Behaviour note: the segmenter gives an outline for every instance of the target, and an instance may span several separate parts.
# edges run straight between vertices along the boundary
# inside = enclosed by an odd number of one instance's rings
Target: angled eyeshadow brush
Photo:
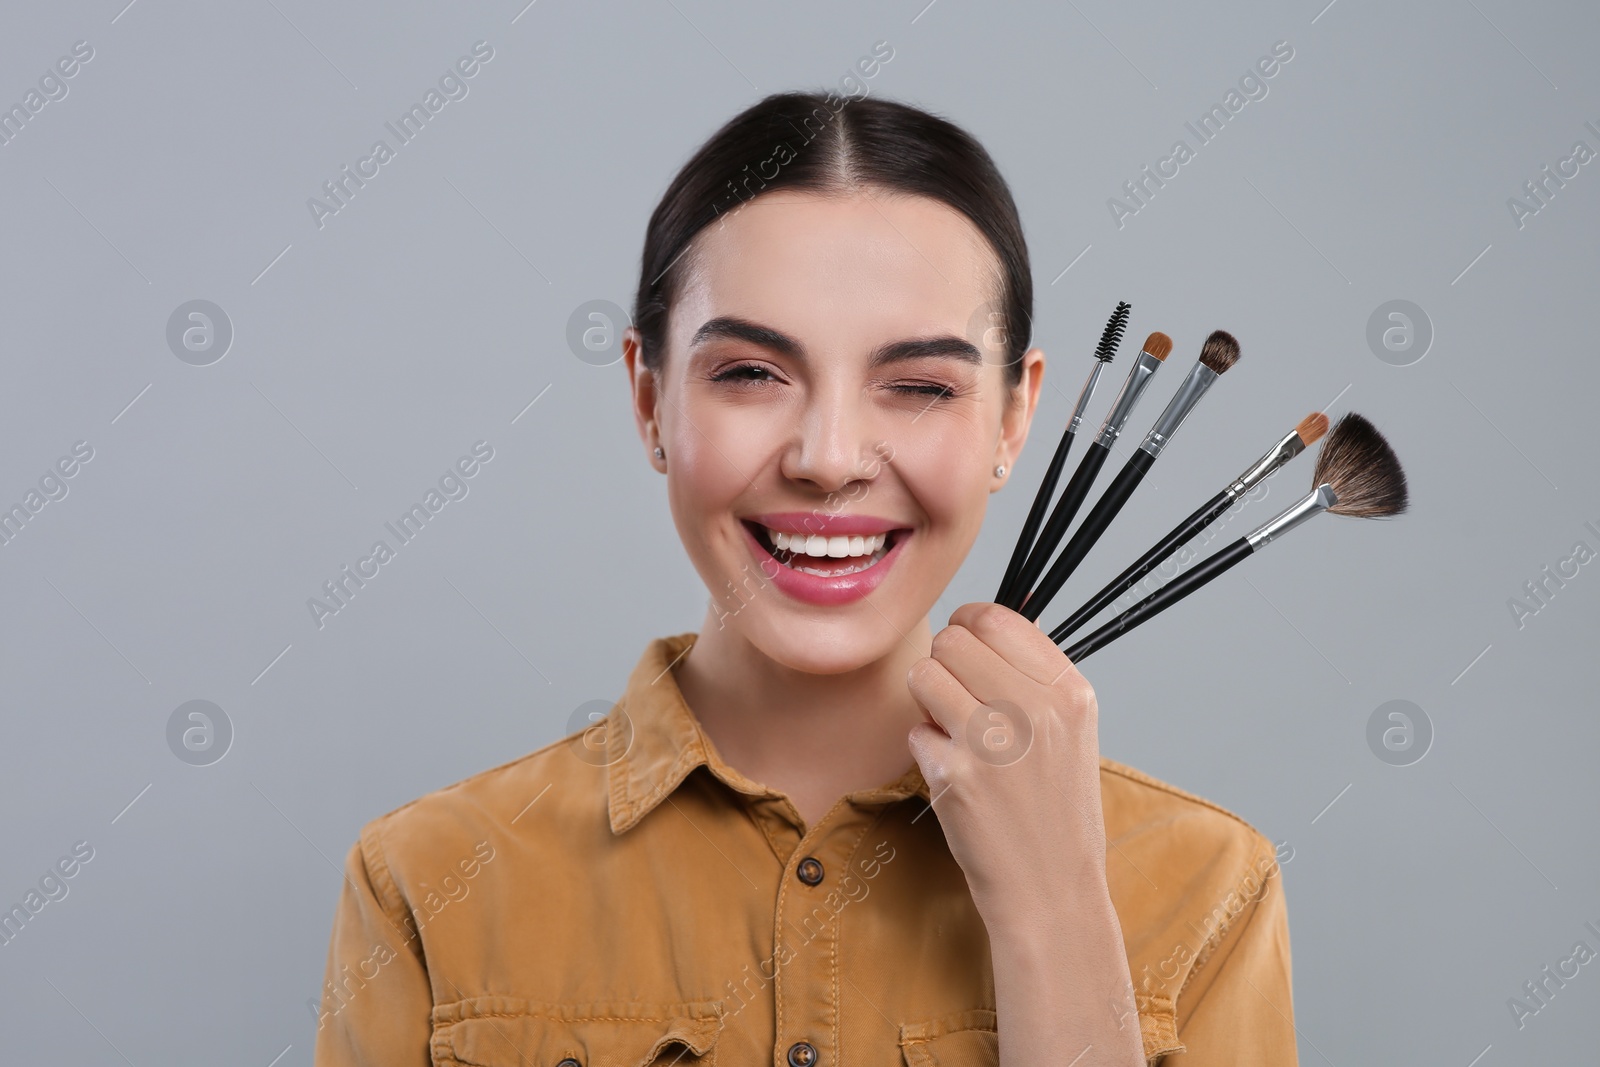
[[[1199,358],[1141,444],[1093,508],[1033,592],[1027,595],[1020,612],[1031,621],[1036,620],[1050,601],[1086,556],[1125,504],[1178,429],[1212,384],[1238,361],[1240,352],[1237,340],[1226,331],[1216,330],[1205,341]]]
[[[1127,302],[1119,302],[1104,330],[1094,354],[1095,361],[1034,499],[995,598],[996,602],[1003,603],[1013,587],[1036,537],[1056,488],[1074,437],[1104,369],[1112,360],[1121,341],[1131,308]]]
[[[1384,518],[1404,513],[1409,503],[1405,476],[1392,447],[1368,419],[1349,412],[1333,427],[1320,453],[1313,474],[1314,488],[1308,495],[1247,536],[1218,551],[1188,573],[1179,576],[1065,651],[1071,660],[1077,662],[1208,583],[1267,544],[1323,511],[1363,518]]]
[[[1172,349],[1172,339],[1159,331],[1150,334],[1094,440],[1089,446],[1073,476],[1069,481],[1018,575],[1015,583],[1001,602],[1014,610],[1020,610],[1024,599],[1047,565],[1089,491],[1111,448],[1153,376]]]
[[[1322,413],[1311,413],[1303,419],[1271,449],[1204,505],[1182,522],[1053,631],[1050,636],[1058,644],[1109,605],[1147,574],[1225,513],[1238,499],[1326,434],[1330,420]]]

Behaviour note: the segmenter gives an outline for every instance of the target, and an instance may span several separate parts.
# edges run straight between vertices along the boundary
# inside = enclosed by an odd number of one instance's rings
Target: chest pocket
[[[716,1063],[715,1046],[723,1025],[719,1001],[656,1005],[627,1002],[607,1002],[579,1005],[552,1005],[508,997],[481,997],[437,1006],[433,1011],[430,1049],[433,1064],[448,1067],[662,1067],[708,1067]]]
[[[933,1020],[903,1024],[900,1029],[900,1046],[905,1067],[937,1067],[941,1065],[959,1065],[963,1067],[999,1067],[997,1013],[987,1009],[972,1009]]]

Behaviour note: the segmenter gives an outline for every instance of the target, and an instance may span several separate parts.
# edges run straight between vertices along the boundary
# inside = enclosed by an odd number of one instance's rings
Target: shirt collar
[[[783,794],[749,778],[725,762],[705,734],[678,687],[673,668],[690,653],[698,635],[689,633],[651,640],[631,674],[624,695],[608,714],[605,738],[609,794],[608,804],[610,827],[616,835],[628,830],[671,793],[695,767],[702,765],[733,790],[751,797],[781,798]],[[918,767],[913,765],[903,776],[882,786],[849,794],[852,800],[863,803],[888,802],[917,796],[928,802],[931,793]]]

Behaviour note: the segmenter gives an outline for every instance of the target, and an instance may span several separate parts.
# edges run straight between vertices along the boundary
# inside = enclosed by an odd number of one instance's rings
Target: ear
[[[1042,349],[1036,347],[1030,349],[1023,355],[1021,377],[1017,386],[1008,393],[1002,413],[1001,433],[996,444],[994,464],[1006,466],[1007,476],[994,479],[993,492],[1004,485],[1027,438],[1042,386],[1046,361]]]
[[[645,446],[652,466],[664,474],[666,467],[665,460],[655,457],[654,449],[661,445],[660,423],[657,414],[659,399],[659,380],[655,372],[644,366],[642,359],[642,338],[636,326],[630,325],[624,329],[622,341],[623,357],[628,375],[637,430]]]

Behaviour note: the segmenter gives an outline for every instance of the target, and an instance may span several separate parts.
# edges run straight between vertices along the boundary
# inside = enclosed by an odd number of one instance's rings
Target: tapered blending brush
[[[1307,415],[1285,437],[1208,502],[1181,523],[1051,633],[1052,640],[1059,644],[1176,551],[1209,526],[1232,506],[1238,499],[1326,434],[1329,424],[1327,417],[1319,412]]]
[[[1019,610],[1023,600],[1046,566],[1076,514],[1117,438],[1156,371],[1171,351],[1172,339],[1159,331],[1150,334],[1094,440],[1087,449],[1078,467],[1063,492],[1011,588],[1000,602],[1015,610]]]
[[[1258,529],[1212,555],[1188,573],[1181,575],[1066,650],[1069,658],[1076,662],[1195,591],[1261,548],[1323,511],[1364,518],[1383,518],[1401,514],[1409,506],[1406,479],[1394,451],[1379,431],[1365,417],[1349,412],[1333,427],[1318,457],[1313,476],[1314,488],[1308,495]]]
[[[1036,620],[1122,508],[1183,422],[1212,384],[1238,361],[1240,353],[1238,341],[1226,331],[1216,330],[1206,339],[1198,360],[1144,440],[1074,534],[1062,553],[1018,610],[1031,621]]]
[[[1105,328],[1094,354],[1095,361],[1034,499],[995,598],[996,602],[1002,602],[1011,589],[1032,547],[1054,493],[1077,430],[1104,370],[1114,357],[1127,324],[1131,305],[1120,301]]]

